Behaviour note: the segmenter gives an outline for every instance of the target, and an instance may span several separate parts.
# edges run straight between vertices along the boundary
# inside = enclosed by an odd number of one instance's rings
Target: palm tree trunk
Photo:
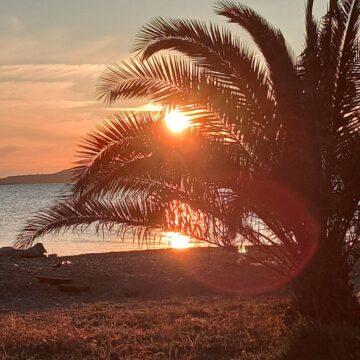
[[[318,250],[308,265],[293,283],[293,287],[296,307],[301,314],[314,320],[326,323],[351,325],[360,326],[360,306],[355,297],[353,291],[349,276],[350,270],[346,257],[343,255],[341,249],[337,249],[329,243],[330,238],[326,241],[322,241],[322,245]]]

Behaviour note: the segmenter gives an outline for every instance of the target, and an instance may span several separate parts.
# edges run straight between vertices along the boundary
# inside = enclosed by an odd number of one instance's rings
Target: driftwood
[[[45,283],[50,284],[57,285],[60,292],[62,292],[75,295],[83,293],[88,292],[90,291],[90,287],[86,286],[81,286],[72,284],[73,280],[73,279],[66,278],[54,277],[38,276],[37,278],[40,283]]]
[[[33,247],[24,250],[11,247],[6,247],[0,248],[0,257],[3,256],[3,257],[12,258],[33,258],[44,257],[46,252],[46,250],[43,245],[42,243],[37,243]]]
[[[78,294],[91,291],[90,290],[90,287],[86,286],[70,285],[61,285],[58,287],[59,291],[68,293],[73,294]]]
[[[73,283],[73,279],[66,278],[52,277],[38,276],[37,278],[40,283],[45,283],[57,285]]]

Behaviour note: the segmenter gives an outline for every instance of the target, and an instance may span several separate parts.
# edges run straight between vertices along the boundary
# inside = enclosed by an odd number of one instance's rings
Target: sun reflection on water
[[[170,247],[176,249],[185,249],[191,247],[191,241],[189,237],[178,233],[172,233],[170,232],[166,234]]]

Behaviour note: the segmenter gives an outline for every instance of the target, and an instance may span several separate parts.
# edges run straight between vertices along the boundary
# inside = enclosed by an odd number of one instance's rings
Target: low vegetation
[[[132,301],[120,304],[99,304],[23,314],[7,314],[0,319],[0,359],[193,359],[240,359],[249,360],[272,359],[276,360],[293,359],[344,359],[348,360],[360,358],[360,331],[344,328],[322,327],[311,326],[290,309],[288,300],[274,298],[270,299],[244,300],[222,297],[207,297],[187,298],[175,297],[159,301]]]

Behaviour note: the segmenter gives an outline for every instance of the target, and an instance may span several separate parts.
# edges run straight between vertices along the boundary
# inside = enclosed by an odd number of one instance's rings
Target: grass
[[[276,360],[293,359],[341,359],[348,360],[360,358],[360,333],[350,329],[321,328],[309,325],[290,311],[289,302],[285,299],[273,299],[241,300],[232,298],[214,297],[180,298],[176,297],[167,300],[155,301],[131,301],[121,304],[99,304],[23,314],[7,314],[0,319],[0,359],[198,359],[238,359],[249,360],[272,359]]]
[[[289,334],[283,342],[280,354],[276,359],[281,360],[298,360],[309,359],[332,360],[356,360],[360,359],[360,330],[346,327],[342,327],[323,325],[319,324],[315,325],[310,325],[305,321],[300,321],[296,326],[295,330],[289,332]]]

